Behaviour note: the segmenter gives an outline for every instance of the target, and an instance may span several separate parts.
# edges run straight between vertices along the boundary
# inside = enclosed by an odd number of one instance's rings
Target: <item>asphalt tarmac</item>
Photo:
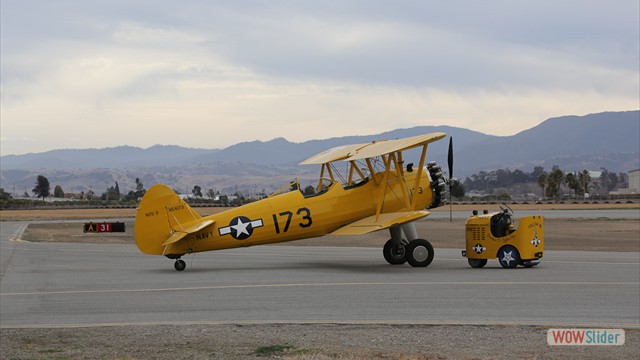
[[[547,251],[538,268],[505,270],[494,259],[483,269],[471,269],[458,250],[437,249],[433,263],[427,268],[388,265],[383,259],[381,249],[320,247],[266,246],[206,253],[183,257],[188,267],[184,272],[176,272],[170,259],[140,254],[134,245],[114,245],[19,242],[22,223],[3,222],[0,246],[0,328],[68,327],[162,324],[366,323],[399,324],[507,324],[580,327],[584,326],[640,329],[640,253],[609,253],[566,251]]]

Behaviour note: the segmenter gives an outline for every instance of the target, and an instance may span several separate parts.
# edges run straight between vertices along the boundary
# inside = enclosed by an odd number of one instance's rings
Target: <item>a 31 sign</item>
[[[104,223],[95,223],[89,222],[91,223],[84,223],[84,233],[102,233],[121,232],[125,232],[125,224],[120,222],[112,223],[102,222]]]

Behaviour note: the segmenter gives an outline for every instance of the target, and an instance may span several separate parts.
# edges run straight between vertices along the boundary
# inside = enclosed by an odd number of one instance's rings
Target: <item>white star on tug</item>
[[[513,251],[508,251],[510,252],[504,251],[503,252],[503,257],[502,261],[505,262],[507,266],[509,266],[511,261],[515,261],[515,260],[512,255]]]
[[[480,244],[478,243],[472,248],[477,254],[481,254],[482,252],[486,250],[486,247],[484,247]]]
[[[530,243],[535,247],[539,247],[538,246],[541,242],[541,240],[537,237],[537,233],[538,232],[534,231],[534,237],[531,241]]]

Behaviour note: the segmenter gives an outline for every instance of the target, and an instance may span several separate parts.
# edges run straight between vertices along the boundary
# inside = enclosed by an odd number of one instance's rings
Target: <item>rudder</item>
[[[163,255],[166,245],[163,244],[173,235],[177,232],[181,232],[200,223],[201,216],[194,211],[189,205],[172,190],[165,185],[159,184],[151,187],[145,194],[138,208],[135,221],[135,241],[140,251],[146,254],[159,255]]]

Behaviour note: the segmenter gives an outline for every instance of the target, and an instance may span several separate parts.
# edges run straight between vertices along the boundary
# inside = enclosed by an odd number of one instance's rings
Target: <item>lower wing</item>
[[[389,228],[393,226],[400,225],[406,223],[428,216],[430,212],[425,210],[419,211],[398,212],[381,214],[378,217],[375,215],[367,217],[346,225],[331,233],[328,235],[360,235],[372,232]]]

